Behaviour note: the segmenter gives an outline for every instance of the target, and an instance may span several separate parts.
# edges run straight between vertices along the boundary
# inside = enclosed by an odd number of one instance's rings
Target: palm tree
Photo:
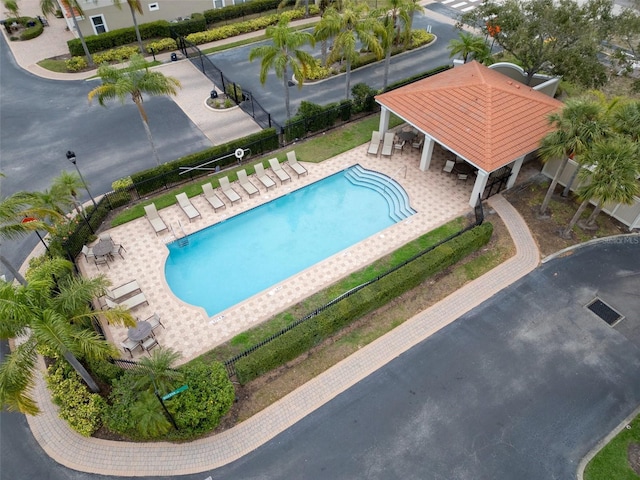
[[[249,55],[250,62],[261,57],[260,82],[264,85],[269,71],[273,68],[277,77],[283,80],[287,120],[291,117],[290,108],[289,83],[289,68],[290,66],[299,88],[301,89],[309,67],[315,62],[314,58],[308,53],[299,48],[307,44],[315,47],[315,39],[311,33],[300,31],[293,31],[288,25],[288,18],[282,17],[277,25],[268,26],[265,33],[267,38],[271,39],[272,43],[252,48]]]
[[[56,193],[61,196],[65,196],[71,200],[71,203],[74,207],[79,215],[83,214],[82,206],[78,198],[77,192],[80,188],[84,188],[84,185],[80,177],[74,173],[70,173],[66,171],[62,171],[59,176],[54,179],[52,184],[51,191]]]
[[[459,32],[459,39],[452,39],[449,43],[448,47],[450,50],[450,58],[460,54],[464,62],[466,64],[470,54],[476,59],[481,62],[485,60],[489,56],[490,52],[489,48],[484,39],[466,32]]]
[[[550,123],[557,128],[542,138],[539,153],[544,162],[557,158],[563,159],[551,183],[540,208],[540,215],[545,215],[553,193],[569,159],[580,155],[586,150],[590,143],[602,137],[609,129],[608,123],[604,121],[601,104],[590,99],[580,98],[576,99],[568,99],[561,111],[550,114],[548,118]]]
[[[103,107],[106,100],[118,98],[123,104],[129,95],[137,107],[143,123],[156,163],[160,166],[160,161],[158,155],[148,123],[148,118],[143,105],[143,94],[154,95],[176,95],[181,85],[178,79],[166,76],[159,72],[149,70],[147,62],[141,55],[137,54],[131,57],[129,67],[123,69],[107,65],[102,65],[97,72],[102,81],[101,85],[90,91],[88,95],[89,103],[95,96]]]
[[[334,41],[333,48],[328,58],[328,63],[330,64],[344,59],[346,63],[346,74],[345,97],[348,101],[350,93],[351,67],[352,62],[359,57],[358,40],[362,46],[375,54],[377,58],[382,58],[384,53],[376,34],[374,33],[376,20],[366,15],[367,11],[367,7],[366,3],[357,4],[352,2],[347,4],[342,12],[329,8],[324,15],[336,15],[339,19],[340,29]]]
[[[66,8],[71,14],[73,20],[74,28],[77,33],[82,45],[89,66],[93,67],[94,65],[93,59],[77,21],[77,16],[84,16],[83,10],[77,0],[59,0],[64,8]],[[59,7],[58,0],[40,0],[40,8],[45,17],[55,12]]]
[[[572,229],[580,218],[588,203],[592,200],[596,201],[596,207],[586,223],[591,226],[604,205],[610,202],[629,204],[633,203],[635,195],[640,194],[640,184],[636,178],[640,173],[640,163],[638,159],[638,148],[636,144],[623,137],[615,136],[595,141],[584,154],[585,161],[593,167],[581,169],[578,177],[586,183],[578,189],[578,195],[582,202],[569,224],[561,235],[566,238],[570,238]]]
[[[144,357],[139,360],[139,367],[130,371],[132,375],[136,377],[134,387],[139,390],[148,390],[152,392],[157,391],[163,393],[171,391],[182,377],[182,372],[173,369],[174,364],[179,360],[181,354],[169,348],[159,348],[154,350],[150,357]]]
[[[126,0],[131,14],[135,30],[139,48],[141,56],[145,54],[145,50],[142,41],[137,20],[136,13],[143,15],[144,11],[140,0]],[[121,7],[121,0],[113,0],[116,7],[120,9]]]
[[[640,100],[635,100],[633,101],[628,101],[623,103],[613,112],[612,117],[613,129],[617,132],[628,137],[633,141],[640,142]]]
[[[15,239],[23,237],[36,230],[45,230],[52,233],[55,229],[42,219],[53,218],[60,221],[63,217],[57,211],[41,206],[37,195],[29,192],[19,192],[0,200],[0,239]],[[23,277],[3,255],[0,255],[0,260],[20,284],[25,285],[26,281]],[[25,223],[24,219],[32,220]]]
[[[388,84],[388,75],[390,64],[391,52],[394,45],[395,35],[395,26],[393,19],[390,15],[386,15],[380,19],[375,31],[378,36],[380,44],[384,52],[385,59],[384,62],[384,69],[382,90],[384,91]]]
[[[38,408],[30,393],[37,368],[38,348],[46,346],[68,362],[86,382],[91,391],[98,392],[99,387],[78,359],[79,356],[94,359],[105,359],[119,355],[118,350],[93,330],[78,325],[96,316],[89,306],[94,297],[104,294],[109,282],[102,276],[92,279],[73,276],[72,263],[60,258],[46,259],[27,273],[28,284],[18,286],[0,281],[0,339],[21,338],[19,344],[0,366],[0,403],[10,409],[30,414],[38,414]],[[132,326],[135,322],[131,314],[122,309],[112,309],[102,313],[110,323]]]
[[[316,40],[321,42],[321,61],[324,66],[327,66],[328,50],[328,41],[336,36],[340,31],[340,16],[332,13],[326,14],[329,8],[326,8],[323,12],[320,20],[316,25],[314,29],[314,36]],[[332,6],[331,10],[335,10]]]

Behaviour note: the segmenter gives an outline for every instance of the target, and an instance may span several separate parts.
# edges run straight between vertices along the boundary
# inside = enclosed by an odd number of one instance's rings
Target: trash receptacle
[[[214,89],[215,90],[211,90],[210,94],[210,98],[212,99],[216,99],[218,96],[218,94],[216,90]]]
[[[171,61],[177,61],[177,55],[174,51],[172,54],[171,52]]]

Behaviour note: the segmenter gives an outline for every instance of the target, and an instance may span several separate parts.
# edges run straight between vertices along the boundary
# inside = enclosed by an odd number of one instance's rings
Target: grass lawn
[[[638,480],[640,476],[634,472],[630,465],[628,454],[629,446],[635,444],[640,446],[640,418],[636,417],[631,423],[631,428],[625,428],[595,456],[587,466],[584,473],[584,480]],[[637,449],[635,457],[637,463],[638,457],[638,451]],[[640,466],[636,464],[636,469]]]

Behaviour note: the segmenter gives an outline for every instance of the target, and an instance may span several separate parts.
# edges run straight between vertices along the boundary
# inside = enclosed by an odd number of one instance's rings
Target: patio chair
[[[254,166],[257,178],[263,185],[267,190],[272,187],[276,187],[277,185],[273,180],[273,179],[266,174],[263,164],[260,162]]]
[[[167,226],[159,215],[156,207],[154,203],[150,203],[152,204],[144,206],[145,213],[147,218],[154,230],[156,235],[165,230],[169,231]]]
[[[228,177],[224,176],[219,179],[220,187],[223,193],[232,204],[238,201],[240,201],[243,199],[239,195],[231,186]]]
[[[416,141],[412,142],[411,147],[417,149],[417,150],[421,150],[425,140],[425,138],[424,136],[420,136]]]
[[[297,173],[299,179],[300,175],[304,175],[308,173],[307,169],[298,162],[295,151],[287,152],[288,165]]]
[[[269,159],[269,163],[273,172],[275,173],[282,185],[286,181],[291,179],[287,172],[283,169],[279,162],[277,158]]]
[[[153,336],[153,331],[161,326],[164,330],[165,329],[164,325],[162,323],[158,314],[154,313],[153,315],[145,320],[147,322],[151,325],[152,330],[152,334]]]
[[[141,292],[140,287],[136,280],[132,280],[113,289],[112,290],[106,289],[106,295],[113,301],[117,303],[118,302],[131,294]]]
[[[175,196],[177,200],[180,207],[183,211],[188,217],[190,222],[193,219],[201,216],[199,212],[193,205],[185,193],[183,192]]]
[[[123,259],[122,251],[126,251],[126,249],[120,244],[116,244],[114,243],[112,248],[110,254],[112,257],[117,254],[118,255]]]
[[[383,146],[382,147],[381,156],[386,156],[391,157],[393,151],[393,147],[394,139],[395,135],[394,132],[386,132],[384,136]]]
[[[402,141],[394,143],[393,148],[394,153],[395,151],[399,150],[401,154],[402,154],[406,141],[402,140]]]
[[[112,239],[110,233],[101,233],[98,238],[99,238],[100,241],[103,241],[112,242]]]
[[[151,336],[150,336],[142,342],[141,347],[142,345],[142,349],[148,353],[152,348],[159,345],[155,337]]]
[[[457,177],[459,181],[464,181],[466,184],[466,182],[468,178],[468,174],[458,174]]]
[[[89,257],[94,258],[95,258],[95,256],[92,251],[91,247],[86,246],[88,245],[83,245],[82,249],[82,253],[85,257],[86,262],[88,263],[89,261]]]
[[[451,173],[455,164],[455,162],[451,160],[447,160],[444,167],[442,171],[447,173]]]
[[[367,153],[367,154],[371,154],[377,156],[379,152],[381,139],[381,136],[379,131],[373,131],[369,147]]]
[[[202,185],[203,194],[205,198],[210,204],[214,208],[214,212],[221,208],[225,208],[227,206],[214,191],[213,187],[212,187],[211,183],[207,183]]]
[[[133,358],[133,351],[137,348],[142,348],[142,344],[128,338],[123,342],[121,342],[121,347],[122,347],[124,351],[129,353],[131,358]]]
[[[248,179],[247,174],[245,169],[242,169],[237,172],[239,182],[241,186],[249,196],[250,198],[256,194],[260,194],[260,192],[250,180]]]
[[[106,265],[110,270],[110,267],[108,263],[108,256],[106,255],[102,255],[104,256],[95,256],[94,258],[94,262],[97,268],[100,265]]]

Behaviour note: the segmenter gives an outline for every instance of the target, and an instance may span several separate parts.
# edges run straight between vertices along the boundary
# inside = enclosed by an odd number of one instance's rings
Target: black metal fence
[[[484,215],[481,202],[479,202],[474,211],[475,215],[475,220],[472,224],[440,241],[436,244],[418,253],[396,266],[386,271],[374,278],[343,293],[329,302],[314,310],[303,317],[293,322],[286,327],[246,350],[225,361],[224,365],[230,377],[236,374],[235,363],[241,359],[248,356],[260,348],[268,344],[277,338],[293,329],[299,325],[317,316],[322,312],[332,307],[368,286],[397,271],[430,252],[439,246],[444,244],[483,223],[484,219]]]

